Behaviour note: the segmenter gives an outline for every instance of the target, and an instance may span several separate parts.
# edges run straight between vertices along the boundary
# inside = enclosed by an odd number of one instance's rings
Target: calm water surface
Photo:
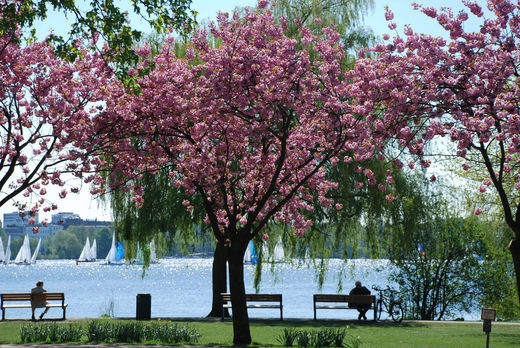
[[[44,280],[47,291],[54,292],[64,292],[68,305],[67,318],[93,318],[109,312],[109,308],[113,303],[113,314],[118,317],[136,317],[136,294],[145,293],[151,295],[151,317],[204,317],[211,309],[211,278],[212,258],[172,258],[161,259],[159,263],[151,265],[143,278],[141,266],[114,265],[108,266],[98,262],[77,264],[72,260],[39,260],[36,264],[27,266],[13,265],[0,265],[0,292],[28,292],[39,279]],[[354,281],[360,279],[369,289],[374,285],[382,287],[387,286],[388,264],[387,260],[349,260],[346,265],[342,260],[331,259],[322,290],[318,289],[317,275],[312,267],[292,265],[288,263],[275,263],[273,273],[270,265],[264,265],[260,293],[283,293],[284,318],[313,318],[312,294],[317,293],[337,293],[339,279],[343,282],[343,292],[348,292],[354,285]],[[357,318],[357,311],[326,310],[319,310],[318,318]],[[278,317],[279,311],[275,309],[257,309],[249,311],[250,317]],[[253,283],[253,265],[245,265],[245,278],[246,292],[254,292]],[[30,309],[11,309],[6,311],[7,318],[24,318],[30,316]],[[48,317],[59,317],[62,309],[50,309]]]

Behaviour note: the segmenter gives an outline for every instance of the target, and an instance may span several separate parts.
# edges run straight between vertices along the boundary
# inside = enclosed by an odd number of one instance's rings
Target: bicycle
[[[383,310],[384,305],[386,312],[388,312],[394,322],[400,323],[403,319],[403,315],[404,315],[402,307],[401,302],[394,299],[394,293],[397,291],[390,289],[388,286],[386,289],[382,289],[375,287],[372,288],[376,291],[380,293],[379,294],[376,304],[377,316],[377,320],[380,320],[381,314]]]

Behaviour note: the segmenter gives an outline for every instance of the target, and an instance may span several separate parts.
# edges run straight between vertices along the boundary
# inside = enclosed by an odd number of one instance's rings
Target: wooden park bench
[[[283,315],[282,294],[246,294],[246,300],[247,308],[261,308],[280,309],[280,320],[283,320]],[[227,293],[221,293],[222,307],[222,320],[224,320],[224,313],[226,308],[232,308],[231,299],[231,294]]]
[[[64,298],[64,293],[54,292],[46,292],[41,294],[37,293],[6,293],[0,294],[0,299],[2,314],[2,320],[5,320],[5,310],[8,308],[32,308],[31,303],[32,300],[39,302],[52,301],[60,301],[60,303],[56,303],[48,302],[46,307],[61,307],[63,311],[63,320],[67,319],[66,318],[66,309],[67,305]],[[18,302],[14,304],[5,304],[8,302]],[[19,303],[21,302],[28,302],[26,303]]]
[[[314,294],[313,298],[314,306],[314,320],[316,320],[316,309],[357,309],[357,305],[366,305],[368,309],[374,309],[374,322],[377,316],[376,299],[376,295],[352,295],[330,294]],[[325,305],[319,305],[316,303],[329,303]],[[331,304],[333,303],[344,303],[343,305]]]

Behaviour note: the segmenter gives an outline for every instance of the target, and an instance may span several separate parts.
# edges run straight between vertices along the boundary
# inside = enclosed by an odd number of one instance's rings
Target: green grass
[[[251,320],[251,331],[254,347],[282,347],[276,338],[282,333],[284,328],[292,328],[310,330],[324,328],[342,328],[347,327],[347,332],[350,338],[358,338],[363,348],[381,347],[386,348],[426,347],[430,348],[439,347],[461,348],[466,347],[471,348],[485,346],[486,336],[482,329],[482,323],[458,322],[405,322],[398,324],[390,322],[350,322],[331,320],[287,320],[283,321],[273,320]],[[203,336],[197,345],[218,346],[232,346],[232,321],[206,320],[180,321],[172,320],[180,324],[187,324],[191,327],[197,329]],[[490,337],[490,346],[503,348],[512,347],[517,347],[520,340],[520,324],[494,323]],[[27,323],[27,321],[2,321],[0,325],[0,344],[15,344],[20,343],[19,328],[22,323]],[[77,321],[85,325],[87,319]],[[114,319],[99,319],[103,320],[116,320]]]

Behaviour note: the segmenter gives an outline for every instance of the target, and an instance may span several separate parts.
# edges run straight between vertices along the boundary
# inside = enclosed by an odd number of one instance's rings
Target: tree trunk
[[[514,267],[516,277],[517,291],[519,303],[520,303],[520,242],[517,238],[513,238],[510,243],[508,247],[512,256]]]
[[[229,257],[228,261],[229,267],[230,291],[231,295],[233,327],[234,335],[233,341],[235,345],[246,345],[252,342],[250,331],[248,314],[247,310],[245,294],[243,261],[245,248],[238,245],[240,243],[233,243],[229,249]]]
[[[216,244],[212,268],[212,287],[213,291],[212,306],[211,312],[206,317],[213,317],[222,318],[222,303],[220,293],[227,293],[227,261],[226,248],[217,242]],[[229,312],[227,309],[223,312],[225,317],[230,317]]]

